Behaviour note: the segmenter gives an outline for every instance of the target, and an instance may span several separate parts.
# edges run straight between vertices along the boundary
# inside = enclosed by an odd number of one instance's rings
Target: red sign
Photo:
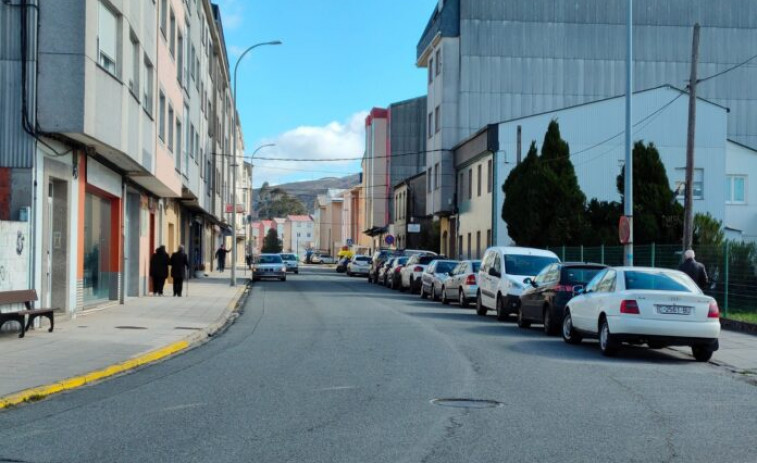
[[[232,204],[226,204],[225,208],[225,212],[228,213],[232,213],[233,211],[232,206],[233,208]],[[237,204],[237,208],[236,212],[239,213],[244,213],[245,211],[244,206],[240,204]]]
[[[619,239],[621,244],[627,244],[632,242],[632,217],[626,216],[624,215],[620,217],[618,229],[619,231]]]

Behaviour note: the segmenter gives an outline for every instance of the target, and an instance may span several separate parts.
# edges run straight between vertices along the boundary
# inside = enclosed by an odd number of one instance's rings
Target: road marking
[[[334,387],[329,387],[325,388],[317,389],[317,391],[322,392],[330,391],[343,390],[355,389],[358,387],[350,386],[336,386]]]

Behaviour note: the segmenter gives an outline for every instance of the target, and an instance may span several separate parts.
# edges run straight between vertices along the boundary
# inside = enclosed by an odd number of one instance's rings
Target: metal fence
[[[757,313],[757,245],[752,243],[727,242],[720,246],[695,246],[696,260],[704,264],[712,284],[704,292],[716,298],[724,315],[743,313]],[[590,247],[578,246],[570,247],[549,247],[563,261],[595,262],[613,266],[623,265],[623,246],[606,246]],[[682,249],[680,245],[651,245],[634,245],[634,265],[676,269],[682,261]]]

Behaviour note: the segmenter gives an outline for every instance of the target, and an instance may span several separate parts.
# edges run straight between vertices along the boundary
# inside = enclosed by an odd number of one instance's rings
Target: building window
[[[436,52],[436,64],[435,73],[438,77],[441,71],[441,51],[439,48]]]
[[[432,191],[432,168],[428,168],[427,173],[427,190],[430,194]]]
[[[482,193],[482,165],[478,163],[477,170],[477,196],[480,197]]]
[[[142,105],[146,112],[152,117],[153,111],[154,85],[154,69],[152,64],[145,54],[144,59],[144,74],[143,97]]]
[[[428,138],[431,138],[433,134],[433,112],[428,114]]]
[[[167,0],[161,0],[160,7],[160,12],[161,18],[160,29],[162,34],[165,39],[166,35],[167,19],[168,18],[167,11]]]
[[[438,105],[435,110],[435,116],[434,120],[435,126],[435,132],[439,132],[440,130],[441,123],[440,122],[440,108]]]
[[[180,120],[177,116],[175,123],[176,139],[176,149],[175,164],[176,168],[180,173],[182,170],[182,125]]]
[[[433,58],[429,60],[428,73],[428,80],[429,84],[433,82],[433,70],[434,62]]]
[[[169,49],[171,56],[175,56],[176,42],[176,20],[174,12],[172,8],[170,9],[169,34],[170,34],[169,39]]]
[[[118,30],[118,19],[115,13],[102,3],[99,3],[98,22],[98,49],[99,47],[98,62],[101,67],[111,74],[117,75],[117,48],[119,31]]]
[[[169,151],[173,152],[174,140],[174,111],[172,106],[169,102],[168,109],[168,116],[167,120],[168,134],[168,143],[167,143]]]
[[[486,239],[486,247],[488,248],[492,246],[492,233],[491,229],[489,229],[487,230]]]
[[[140,70],[141,55],[139,49],[139,42],[135,33],[132,29],[130,32],[130,37],[132,56],[132,74],[129,81],[129,88],[132,94],[139,100],[140,84]]]
[[[745,192],[746,176],[736,175],[728,175],[726,181],[726,202],[732,204],[745,204]]]
[[[459,175],[458,190],[458,201],[462,201],[464,196],[464,173],[461,172]]]
[[[166,103],[166,99],[164,94],[162,90],[159,93],[159,104],[158,127],[158,135],[161,141],[165,141],[165,119]]]
[[[470,259],[472,258],[471,252],[472,246],[472,235],[473,234],[469,233],[467,235],[467,258]]]
[[[440,178],[440,164],[436,163],[434,167],[434,188],[435,190],[440,188],[440,183],[441,185]]]
[[[178,56],[177,57],[177,80],[181,85],[185,77],[184,72],[184,42],[182,33],[179,31],[177,35]]]
[[[481,256],[481,231],[477,231],[476,234],[476,257],[478,260]]]
[[[469,168],[468,171],[468,200],[472,200],[472,191],[473,179],[472,174],[473,176],[473,172],[472,168]]]
[[[693,199],[699,200],[704,199],[703,192],[703,169],[699,168],[695,168],[693,172],[693,180],[692,184],[693,192]],[[678,200],[684,200],[685,194],[685,168],[677,168],[676,171],[678,181],[676,181],[676,190],[678,193]]]
[[[493,163],[491,159],[487,161],[487,193],[491,193],[492,192],[493,180],[493,172],[492,167]]]

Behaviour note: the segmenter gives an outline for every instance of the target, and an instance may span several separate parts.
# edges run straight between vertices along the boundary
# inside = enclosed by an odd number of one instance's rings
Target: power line
[[[698,84],[715,78],[739,68],[746,65],[757,58],[757,55],[755,55],[742,62],[724,70],[713,75],[700,79],[695,80]]]

